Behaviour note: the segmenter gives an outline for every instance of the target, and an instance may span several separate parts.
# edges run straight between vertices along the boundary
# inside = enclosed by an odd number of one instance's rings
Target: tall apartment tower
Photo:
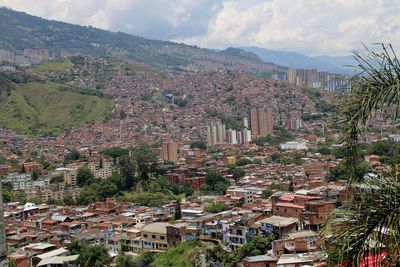
[[[161,155],[163,160],[177,161],[178,160],[177,147],[177,143],[171,142],[163,142],[161,148]]]
[[[247,117],[243,117],[243,126],[247,129],[249,129],[249,122]]]
[[[4,225],[4,209],[3,202],[2,189],[2,185],[0,181],[0,266],[7,266],[6,246],[5,223]]]
[[[252,138],[251,140],[251,131],[247,129],[245,129],[242,131],[243,141],[242,139],[243,143],[247,143],[251,142]]]
[[[207,140],[209,145],[213,145],[217,144],[224,143],[226,138],[226,133],[225,124],[219,121],[215,122],[214,122],[207,126]]]
[[[289,83],[296,84],[297,82],[297,70],[295,69],[289,69],[287,72],[287,80]]]
[[[251,126],[252,138],[264,137],[268,135],[273,135],[273,127],[272,110],[269,108],[266,109],[262,108],[255,108],[250,110],[250,120]]]
[[[239,143],[237,141],[237,132],[236,130],[228,129],[226,132],[226,142],[230,144],[235,144]]]

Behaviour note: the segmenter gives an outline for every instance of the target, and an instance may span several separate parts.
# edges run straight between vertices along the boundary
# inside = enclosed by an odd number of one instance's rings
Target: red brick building
[[[35,170],[39,171],[39,173],[43,175],[44,173],[44,168],[42,164],[35,162],[28,162],[23,164],[23,168],[25,173],[29,173],[32,174]]]

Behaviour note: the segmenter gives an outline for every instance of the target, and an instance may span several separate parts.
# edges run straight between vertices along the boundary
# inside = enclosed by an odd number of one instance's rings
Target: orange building
[[[273,127],[272,110],[269,108],[265,109],[261,108],[250,109],[250,116],[251,128],[252,138],[264,137],[268,135],[273,135]]]
[[[27,173],[33,173],[33,171],[38,170],[40,174],[44,175],[44,168],[42,164],[35,162],[28,162],[23,164],[24,172]]]
[[[163,160],[177,161],[178,160],[177,145],[176,143],[170,142],[164,142],[163,144],[162,142],[161,152],[161,156]]]

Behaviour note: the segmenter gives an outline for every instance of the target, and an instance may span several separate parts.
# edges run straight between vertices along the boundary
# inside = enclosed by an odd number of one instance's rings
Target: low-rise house
[[[283,254],[298,253],[313,252],[317,250],[317,240],[318,240],[316,232],[309,230],[302,230],[299,231],[283,235],[284,238],[273,241],[272,245],[274,254],[280,256]]]
[[[247,257],[243,259],[243,267],[276,267],[277,259],[275,256],[269,255],[258,255],[260,256],[255,256]]]
[[[264,233],[269,234],[275,234],[280,238],[284,235],[282,234],[287,234],[295,231],[299,229],[299,219],[295,218],[290,218],[278,216],[272,216],[270,217],[257,222],[261,224],[261,229]]]
[[[313,200],[315,201],[311,201],[305,202],[305,206],[304,210],[301,215],[301,220],[304,225],[304,227],[318,231],[319,230],[321,225],[324,223],[331,212],[335,207],[335,203],[321,200]]]
[[[160,222],[161,223],[155,223],[149,224],[143,227],[141,231],[141,238],[143,242],[143,250],[157,251],[160,250],[166,250],[171,247],[172,247],[181,242],[180,230],[172,225],[168,223],[164,223]]]
[[[309,266],[313,266],[315,261],[320,257],[319,253],[306,253],[302,254],[282,254],[277,263],[277,267],[299,267],[308,265]]]

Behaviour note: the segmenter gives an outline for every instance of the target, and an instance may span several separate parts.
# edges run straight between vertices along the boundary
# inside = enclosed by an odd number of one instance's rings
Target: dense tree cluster
[[[127,150],[118,148],[113,148],[103,151],[103,153],[112,157],[119,157],[118,165],[119,171],[112,174],[109,178],[101,180],[95,178],[93,174],[87,166],[80,167],[77,172],[77,183],[84,189],[74,204],[85,205],[97,200],[104,200],[109,197],[116,197],[121,200],[138,203],[149,206],[159,206],[163,201],[171,200],[176,198],[175,193],[190,195],[193,193],[193,189],[190,185],[185,185],[177,187],[172,186],[168,179],[162,175],[164,171],[157,163],[157,155],[150,146],[142,145],[133,150],[130,156]]]
[[[367,162],[362,159],[358,159],[354,166],[354,170],[353,170],[346,164],[346,160],[342,160],[337,166],[330,168],[326,177],[327,180],[330,181],[349,180],[350,178],[354,178],[359,181],[363,180],[364,176],[368,173],[372,171],[371,167]]]
[[[213,203],[206,208],[206,212],[214,213],[218,213],[226,210],[227,208],[227,207],[224,203],[218,202],[214,203]]]
[[[207,172],[206,179],[206,183],[201,186],[201,190],[204,191],[212,191],[216,192],[225,193],[227,189],[229,186],[229,181],[220,173],[209,169],[209,170],[205,171]]]
[[[112,260],[108,253],[108,249],[105,247],[100,245],[96,245],[88,246],[83,242],[79,240],[72,240],[70,244],[67,246],[69,251],[73,256],[79,254],[78,262],[79,266],[86,267],[99,267],[108,266],[111,264]]]
[[[208,251],[207,258],[215,262],[223,263],[225,267],[226,266],[235,266],[235,264],[242,261],[245,257],[250,256],[254,256],[261,255],[265,254],[268,250],[272,248],[272,241],[276,239],[274,235],[270,235],[266,237],[261,237],[257,236],[252,238],[250,242],[240,247],[231,253],[227,252],[218,246]]]

